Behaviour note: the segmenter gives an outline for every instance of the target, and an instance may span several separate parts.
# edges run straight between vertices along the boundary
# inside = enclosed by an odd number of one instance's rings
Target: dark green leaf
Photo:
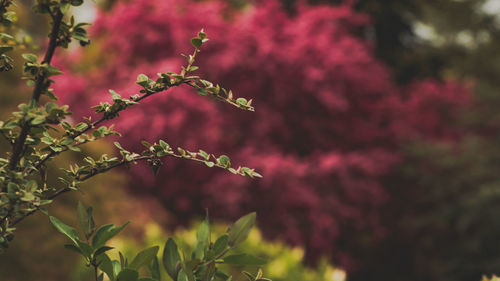
[[[80,226],[80,227],[86,238],[88,240],[92,234],[93,234],[95,225],[94,222],[92,211],[92,207],[86,208],[79,200],[77,209],[78,219]]]
[[[177,246],[175,242],[172,238],[169,238],[166,243],[164,249],[162,261],[163,261],[163,265],[165,269],[169,275],[173,280],[176,280],[177,276],[177,266],[181,260],[180,257]]]
[[[205,219],[201,224],[197,232],[196,237],[196,241],[193,252],[193,258],[201,260],[203,260],[205,254],[208,250],[211,241],[210,240],[210,227],[209,225],[208,214]]]
[[[108,275],[108,278],[113,281],[115,276],[113,268],[113,264],[110,258],[105,254],[101,254],[96,257],[96,260],[99,265],[99,268]]]
[[[134,270],[127,268],[125,268],[119,273],[116,279],[118,281],[137,281],[139,276],[138,272]]]
[[[229,239],[228,244],[231,247],[236,247],[247,238],[255,222],[256,218],[256,212],[251,213],[246,215],[237,220],[228,230]]]
[[[82,251],[76,246],[72,244],[68,244],[64,245],[64,247],[65,248],[72,251],[76,252],[83,255]]]
[[[158,258],[155,256],[153,260],[153,262],[151,266],[150,265],[150,269],[152,276],[152,278],[157,280],[161,280],[161,273],[160,269],[159,262]]]
[[[81,249],[84,256],[90,259],[94,250],[90,245],[84,242],[78,241],[78,247]]]
[[[191,44],[196,48],[202,47],[201,46],[203,43],[201,39],[197,38],[192,38],[191,40]]]
[[[229,238],[228,234],[224,234],[218,238],[215,242],[213,248],[214,253],[215,257],[219,256],[227,247]]]
[[[119,233],[124,228],[130,223],[128,222],[121,226],[117,227],[111,224],[105,225],[100,227],[96,232],[93,238],[92,242],[92,246],[95,248],[99,248],[105,245],[105,243]]]
[[[104,246],[102,247],[101,247],[95,251],[94,256],[97,256],[108,251],[112,249],[114,249],[114,247]]]
[[[143,266],[148,265],[149,265],[154,258],[155,258],[159,249],[158,245],[153,247],[149,248],[139,252],[129,265],[129,268],[137,270]]]
[[[230,164],[230,159],[229,157],[225,155],[222,155],[217,159],[218,161],[222,166],[227,168],[230,167],[231,163]]]
[[[75,245],[78,245],[78,240],[79,242],[80,238],[77,231],[73,228],[63,223],[59,220],[56,218],[52,216],[49,217],[51,223],[54,225],[57,230],[65,235],[74,242]]]
[[[197,88],[196,90],[199,95],[204,96],[208,95],[208,93],[205,89],[201,88]]]

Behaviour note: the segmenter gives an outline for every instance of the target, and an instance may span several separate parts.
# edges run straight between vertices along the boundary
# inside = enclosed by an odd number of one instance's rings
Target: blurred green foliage
[[[324,260],[315,268],[310,268],[304,265],[303,261],[304,255],[304,251],[299,248],[294,248],[286,245],[282,242],[277,241],[271,242],[263,240],[258,230],[253,230],[246,241],[236,251],[247,253],[257,257],[261,257],[269,262],[263,266],[245,266],[244,268],[221,266],[225,271],[231,272],[235,280],[244,280],[241,270],[245,270],[254,273],[261,267],[266,276],[275,281],[345,281],[345,272],[335,267]],[[148,221],[146,224],[143,221],[144,231],[140,237],[118,237],[112,240],[110,244],[124,250],[125,256],[132,256],[140,249],[152,245],[162,245],[166,237],[169,236],[161,226],[153,221]],[[191,252],[196,240],[196,231],[200,222],[192,224],[190,228],[174,232],[172,236],[184,253]],[[213,224],[212,229],[214,236],[222,235],[226,230],[225,224]],[[162,272],[164,276],[167,273]]]

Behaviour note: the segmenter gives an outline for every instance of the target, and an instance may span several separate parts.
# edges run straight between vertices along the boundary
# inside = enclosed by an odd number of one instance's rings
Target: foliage
[[[195,170],[204,177],[202,181],[191,177],[192,167],[184,163],[171,164],[165,168],[182,176],[174,180],[166,175],[144,179],[144,170],[134,169],[131,191],[142,194],[155,194],[169,210],[179,215],[179,225],[209,207],[214,217],[230,217],[256,209],[269,213],[259,221],[265,238],[283,238],[292,245],[305,245],[308,262],[313,262],[323,255],[329,255],[341,266],[355,266],[352,248],[375,241],[386,234],[379,210],[388,201],[387,178],[404,161],[401,145],[409,138],[417,137],[431,141],[454,141],[460,134],[456,128],[447,125],[470,101],[468,88],[455,82],[416,81],[404,86],[395,85],[388,68],[375,58],[369,41],[357,36],[358,30],[370,25],[369,17],[355,11],[349,2],[334,6],[314,6],[298,5],[294,15],[285,14],[278,1],[266,1],[243,11],[233,11],[220,1],[147,1],[137,0],[116,4],[112,10],[100,14],[94,29],[101,54],[113,52],[114,56],[99,56],[95,59],[104,66],[98,71],[70,67],[87,60],[90,54],[75,55],[60,61],[73,75],[58,80],[57,88],[64,92],[71,87],[72,93],[61,98],[70,104],[91,103],[104,97],[100,94],[105,84],[130,89],[125,83],[126,76],[141,69],[176,68],[181,63],[174,55],[185,49],[186,33],[204,26],[217,40],[217,44],[207,47],[204,58],[199,61],[200,69],[210,70],[207,75],[241,92],[258,98],[258,109],[252,117],[218,112],[218,104],[207,101],[199,101],[179,90],[177,95],[167,96],[128,113],[130,118],[117,124],[134,148],[133,137],[139,135],[151,140],[167,132],[174,136],[171,141],[189,140],[187,147],[197,147],[201,142],[215,152],[231,145],[233,158],[246,160],[269,175],[257,184]],[[150,15],[145,20],[141,15],[147,11]]]
[[[267,241],[263,239],[261,233],[255,228],[250,234],[247,240],[239,246],[238,252],[241,251],[256,256],[264,258],[269,261],[267,264],[260,266],[248,266],[244,269],[254,273],[261,267],[268,277],[275,281],[314,281],[318,280],[329,281],[345,281],[345,272],[335,267],[323,260],[315,267],[305,266],[303,249],[296,247],[293,248],[280,241]],[[144,224],[143,233],[140,234],[140,239],[132,237],[120,237],[110,243],[120,245],[123,250],[125,254],[132,254],[145,245],[154,245],[162,242],[167,235],[162,227],[155,222],[151,221]],[[188,251],[192,251],[194,245],[196,240],[196,234],[199,222],[191,225],[186,229],[179,229],[170,235],[177,241],[178,246]],[[212,234],[221,235],[226,231],[225,225],[220,223],[213,223],[211,227]],[[239,267],[230,267],[221,265],[221,267],[231,273],[235,276],[239,273]]]
[[[65,177],[59,177],[62,186],[55,186],[51,180],[56,175],[47,169],[50,161],[65,151],[81,152],[80,146],[110,136],[119,136],[112,126],[101,125],[106,121],[118,118],[122,112],[151,96],[182,85],[187,85],[196,90],[200,95],[214,98],[244,110],[253,111],[252,101],[244,98],[234,98],[232,92],[192,74],[198,67],[194,65],[196,56],[202,46],[208,39],[204,30],[200,31],[191,41],[194,51],[192,55],[185,56],[187,63],[180,73],[171,72],[159,73],[157,79],[153,80],[143,74],[139,75],[136,83],[142,87],[138,94],[125,98],[111,89],[112,103],[105,102],[93,107],[99,118],[95,121],[90,117],[77,124],[67,118],[70,113],[67,105],[60,106],[46,99],[59,100],[51,86],[54,82],[52,77],[63,73],[51,63],[57,47],[67,48],[73,40],[84,46],[90,43],[85,29],[86,23],[76,23],[74,17],[65,16],[71,6],[80,6],[84,0],[65,0],[55,1],[39,0],[34,2],[33,11],[40,14],[48,14],[52,20],[48,44],[44,58],[40,60],[35,54],[24,53],[24,77],[28,87],[33,87],[33,95],[28,104],[19,104],[19,111],[12,113],[12,117],[0,123],[0,132],[11,146],[6,158],[0,158],[0,250],[5,250],[15,235],[15,226],[29,216],[38,211],[47,212],[44,208],[63,193],[80,190],[80,184],[95,176],[120,166],[128,166],[146,160],[156,174],[162,164],[161,159],[167,157],[182,158],[205,164],[210,167],[218,167],[239,175],[253,178],[262,176],[253,169],[246,167],[233,168],[227,155],[217,157],[202,150],[194,152],[178,147],[176,152],[163,140],[154,143],[142,142],[146,149],[140,154],[128,151],[115,141],[121,157],[108,157],[105,153],[96,159],[84,154],[84,164],[72,164],[68,169],[64,169]],[[244,254],[225,256],[228,252],[246,239],[255,221],[255,213],[251,213],[235,222],[225,235],[212,244],[208,217],[198,232],[198,242],[191,258],[180,257],[173,240],[167,241],[163,262],[172,279],[176,281],[213,280],[216,274],[218,279],[231,281],[231,277],[216,270],[216,264],[262,264],[263,260]],[[128,223],[121,226],[107,225],[96,228],[92,208],[86,208],[80,202],[77,213],[83,237],[73,228],[50,215],[50,222],[73,242],[65,247],[80,253],[95,270],[95,280],[104,280],[104,272],[110,280],[127,281],[139,280],[138,269],[150,264],[156,255],[158,246],[140,252],[130,263],[122,257],[119,263],[109,259],[105,253],[113,248],[106,246],[107,241],[119,233]],[[10,25],[12,14],[6,10],[13,2],[8,0],[0,2],[3,25]],[[159,280],[157,261],[153,266],[151,278],[141,278],[140,280]],[[250,281],[266,281],[260,270],[257,275],[246,274]],[[7,70],[11,69],[11,57],[2,56],[9,59]],[[14,48],[1,49],[6,53]]]
[[[256,214],[251,213],[242,217],[229,227],[227,231],[212,242],[212,233],[208,215],[199,227],[196,233],[196,241],[191,254],[186,256],[184,249],[179,249],[174,239],[168,238],[163,249],[161,262],[170,279],[175,281],[202,280],[232,280],[232,276],[227,274],[219,268],[222,264],[233,265],[261,265],[266,264],[264,260],[245,253],[228,254],[240,245],[248,236],[255,222]],[[158,257],[159,247],[155,246],[143,250],[136,254],[134,258],[130,260],[120,252],[118,260],[112,260],[107,254],[114,248],[107,245],[109,240],[116,236],[127,226],[128,222],[120,226],[109,224],[98,227],[95,224],[91,207],[86,208],[83,204],[79,202],[77,211],[80,228],[80,233],[74,228],[65,224],[51,215],[50,220],[56,229],[67,237],[73,243],[65,245],[66,248],[82,255],[87,265],[94,268],[95,280],[103,280],[105,274],[110,281],[158,281],[163,280],[160,268],[160,261]],[[263,276],[260,268],[255,276],[247,272],[243,272],[249,281],[271,281]],[[140,274],[142,268],[146,268],[150,271],[147,277]]]

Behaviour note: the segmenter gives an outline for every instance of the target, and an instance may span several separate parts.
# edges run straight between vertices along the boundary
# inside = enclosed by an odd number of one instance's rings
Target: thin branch
[[[132,163],[139,161],[149,160],[154,159],[168,157],[182,158],[194,161],[200,163],[205,163],[205,160],[190,157],[186,157],[172,152],[161,157],[158,157],[154,155],[138,156],[130,160],[124,160],[108,167],[87,175],[81,178],[76,178],[76,181],[83,182],[95,176],[108,171],[115,168]],[[52,200],[68,192],[73,190],[67,187],[65,187],[58,190],[46,198],[46,200]],[[9,225],[14,226],[23,220],[27,217],[35,213],[38,209],[34,210],[29,212],[24,215],[24,216],[17,219]],[[218,164],[214,162],[214,167],[222,168],[226,170],[229,168]]]
[[[106,116],[102,116],[100,119],[88,125],[85,129],[74,134],[67,136],[73,139],[80,136],[89,131],[95,128],[99,125],[105,121],[115,119],[113,118],[106,118]],[[164,92],[173,87],[178,86],[182,84],[188,84],[189,86],[190,81],[182,81],[184,82],[174,84],[165,89],[161,91],[147,93],[135,99],[130,98],[131,101],[138,102],[143,100],[146,98],[158,93]],[[59,154],[67,151],[69,149],[65,149],[58,152],[52,151],[43,157],[39,162],[34,165],[35,169],[39,169],[43,164],[51,158]],[[112,116],[124,110],[126,108],[120,108],[115,111],[107,114]]]
[[[9,164],[9,170],[15,170],[21,157],[25,142],[31,127],[30,120],[25,120],[23,125],[19,136],[16,140],[14,144],[13,152],[10,159]],[[63,14],[58,10],[55,16],[53,16],[53,23],[48,47],[44,58],[42,62],[50,65],[52,59],[56,48],[57,48],[59,29],[63,18]],[[34,90],[33,89],[32,102],[38,104],[41,95],[45,86],[46,80],[46,74],[42,74],[37,78]]]
[[[94,264],[93,263],[95,277],[95,281],[97,281],[99,280],[98,277],[99,279],[98,274],[98,266]]]

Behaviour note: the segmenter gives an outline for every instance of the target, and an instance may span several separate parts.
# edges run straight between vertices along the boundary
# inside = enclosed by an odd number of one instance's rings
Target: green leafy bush
[[[164,270],[173,281],[189,281],[232,280],[232,276],[221,270],[219,265],[245,266],[250,265],[259,266],[264,265],[267,261],[243,252],[232,253],[240,244],[246,240],[256,220],[256,213],[251,213],[239,219],[217,238],[212,241],[212,231],[208,215],[198,228],[195,235],[195,241],[187,252],[185,248],[179,248],[174,239],[169,238],[165,243],[161,260]],[[80,233],[74,228],[65,224],[51,215],[50,220],[56,229],[67,237],[73,243],[64,245],[66,249],[79,253],[84,259],[86,266],[94,268],[95,280],[104,280],[104,274],[110,281],[158,281],[163,280],[158,257],[159,246],[150,247],[138,252],[133,259],[128,259],[122,252],[118,252],[118,259],[111,259],[106,252],[115,249],[108,245],[109,240],[121,232],[130,223],[127,222],[120,226],[109,224],[96,227],[91,206],[87,208],[80,202],[77,210]],[[271,281],[263,276],[260,267],[255,275],[245,271],[242,273],[251,281]],[[147,268],[149,272],[144,276],[140,277],[141,268]]]
[[[300,248],[292,248],[283,242],[277,241],[270,242],[263,239],[261,233],[258,229],[254,229],[249,235],[247,240],[236,249],[236,253],[247,253],[253,256],[264,258],[270,262],[261,266],[253,265],[245,266],[245,270],[253,273],[262,268],[268,277],[275,281],[344,281],[346,276],[344,271],[328,263],[326,259],[320,261],[317,266],[313,268],[305,265],[305,259],[304,250]],[[118,237],[110,242],[111,245],[119,245],[126,255],[132,255],[141,248],[147,245],[155,245],[163,243],[166,236],[170,235],[164,231],[162,227],[153,221],[146,222],[139,241],[136,234],[132,237],[125,235]],[[186,229],[177,229],[171,236],[175,239],[179,247],[188,252],[192,251],[196,243],[196,235],[199,224],[199,222]],[[218,236],[224,234],[226,230],[226,225],[219,223],[213,223],[211,227],[212,232]],[[221,265],[221,268],[235,276],[240,275],[240,267]],[[115,258],[119,258],[115,252]]]

